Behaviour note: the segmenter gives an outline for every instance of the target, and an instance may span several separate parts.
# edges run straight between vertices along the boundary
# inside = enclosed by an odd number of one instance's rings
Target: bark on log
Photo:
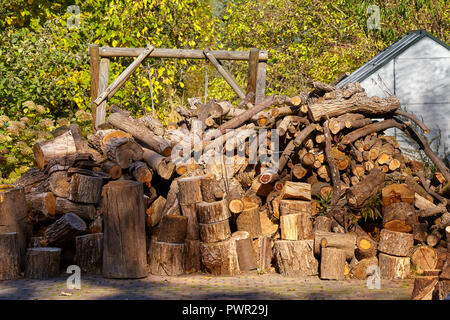
[[[332,219],[326,216],[317,216],[315,219],[314,229],[314,233],[317,231],[330,232],[332,223]]]
[[[385,181],[385,174],[377,168],[375,168],[370,171],[368,175],[363,178],[359,183],[345,190],[345,194],[348,202],[351,207],[356,208],[360,208],[364,206],[368,200],[375,196],[381,186],[383,186]]]
[[[146,212],[147,214],[150,218],[150,224],[149,226],[153,227],[160,223],[161,220],[164,214],[164,207],[166,203],[166,199],[164,197],[160,196],[155,200],[154,200],[150,207],[148,208]]]
[[[69,195],[69,200],[82,203],[94,204],[100,201],[103,182],[102,178],[78,174],[74,174],[71,178],[70,188]]]
[[[157,241],[159,242],[174,243],[184,243],[186,238],[187,227],[187,223],[188,218],[184,216],[176,215],[165,215],[161,220],[159,233]]]
[[[168,180],[172,177],[175,170],[175,165],[169,159],[162,156],[156,152],[147,148],[143,148],[143,159],[162,179]]]
[[[383,209],[383,224],[384,228],[388,230],[407,233],[412,232],[414,225],[418,223],[418,220],[414,208],[411,204],[404,202],[396,202],[389,205]]]
[[[75,214],[84,219],[91,220],[95,219],[96,215],[96,209],[94,205],[90,204],[81,204],[73,202],[67,199],[56,197],[55,212],[57,214],[65,214],[70,212]]]
[[[407,233],[399,232],[383,229],[380,234],[380,238],[378,250],[384,253],[401,257],[409,257],[412,253],[413,244],[414,242],[412,234]]]
[[[416,271],[420,273],[421,271],[428,270],[432,270],[436,268],[438,261],[438,256],[436,250],[432,248],[425,246],[420,246],[415,249],[411,256],[411,263],[414,267]]]
[[[409,204],[414,205],[415,194],[414,191],[405,184],[392,184],[387,186],[382,189],[382,199],[383,207],[386,207],[393,203],[400,202],[408,203]]]
[[[89,233],[103,233],[103,219],[101,215],[98,215],[89,225]]]
[[[229,220],[225,218],[225,220],[212,223],[202,224],[204,223],[199,223],[199,227],[200,235],[201,240],[206,243],[210,243],[223,241],[229,239],[231,235]]]
[[[51,140],[44,141],[42,142],[38,142],[33,145],[33,150],[35,159],[38,166],[41,170],[46,166],[51,159],[57,158],[77,153],[77,151],[73,137],[71,131],[67,131],[61,135],[56,137]]]
[[[375,132],[383,131],[390,128],[397,128],[403,131],[405,126],[399,123],[393,119],[389,119],[378,122],[373,123],[364,127],[353,131],[345,136],[341,139],[340,144],[344,146],[349,144],[363,137]]]
[[[20,278],[20,263],[21,259],[20,254],[20,250],[18,234],[17,232],[11,232],[9,233],[0,233],[0,281],[5,280],[12,280]]]
[[[113,161],[107,160],[101,164],[101,170],[106,173],[108,173],[111,177],[111,178],[115,180],[120,178],[122,174],[122,168],[118,164]]]
[[[224,195],[222,190],[220,188],[218,180],[217,182],[214,175],[209,175],[211,176],[206,176],[202,178],[201,179],[201,187],[202,197],[203,201],[208,202],[214,202],[222,199]]]
[[[301,213],[299,214],[281,215],[280,219],[281,239],[286,240],[303,240],[312,239],[313,235],[313,231],[312,218],[310,213]]]
[[[316,231],[314,235],[314,254],[318,256],[320,255],[320,251],[321,247],[329,248],[329,247],[341,249],[345,251],[347,260],[351,260],[354,256],[354,254],[356,243],[356,235],[349,233],[338,233],[328,232]]]
[[[186,239],[185,246],[185,270],[187,274],[193,273],[197,272],[201,270],[200,255],[200,240],[196,240]]]
[[[40,279],[38,280],[46,279],[58,276],[60,273],[60,266],[61,248],[45,247],[42,248],[31,248],[27,249],[25,269],[25,277],[29,279]]]
[[[180,275],[185,273],[185,243],[168,243],[157,241],[153,241],[149,251],[150,273],[154,275],[165,276],[175,276]]]
[[[276,240],[274,246],[274,252],[276,265],[279,272],[285,276],[309,276],[318,274],[318,263],[313,254],[313,240],[301,240],[297,241],[281,240]]]
[[[67,198],[69,197],[70,183],[70,179],[66,171],[59,171],[52,173],[49,178],[49,187],[51,192],[57,197],[62,197]]]
[[[323,247],[325,248],[321,248],[320,276],[321,279],[338,280],[342,280],[345,278],[344,273],[346,258],[346,254],[344,250],[336,248],[329,248]]]
[[[310,201],[311,199],[311,185],[307,183],[298,182],[286,181],[281,192],[281,195],[282,199],[290,199],[305,200]]]
[[[358,236],[356,242],[356,246],[355,257],[359,260],[364,260],[362,259],[370,258],[376,256],[377,252],[377,243],[370,238],[365,236]]]
[[[414,279],[414,286],[411,298],[413,300],[432,300],[433,296],[433,293],[439,280],[439,276],[419,276]]]
[[[377,257],[373,256],[373,257],[363,259],[359,261],[358,262],[351,270],[351,274],[357,279],[363,280],[367,279],[368,275],[367,270],[369,266],[378,266],[378,261]]]
[[[209,202],[201,202],[196,205],[197,209],[197,215],[199,223],[205,224],[219,222],[230,218],[230,213],[227,204],[225,200],[219,200],[221,201]]]
[[[273,254],[272,250],[272,246],[273,242],[271,237],[265,236],[260,236],[253,241],[256,258],[256,261],[259,271],[266,271],[270,270]]]
[[[253,248],[252,240],[248,232],[244,231],[237,231],[232,234],[232,238],[236,243],[236,250],[238,258],[239,267],[240,271],[244,272],[253,270],[257,268],[254,249]]]
[[[115,162],[123,169],[129,168],[130,165],[135,161],[141,160],[143,156],[143,152],[141,147],[133,140],[129,138],[110,138],[104,146],[105,154],[108,159]]]
[[[194,204],[198,203],[202,201],[201,185],[201,181],[202,177],[200,176],[195,176],[193,177],[181,178],[177,180],[179,191],[179,200],[180,204]]]
[[[26,199],[27,210],[33,212],[41,214],[45,217],[53,217],[55,214],[56,199],[52,192],[46,192],[42,193],[27,193],[25,197]]]
[[[410,272],[410,257],[399,257],[390,255],[383,253],[379,253],[379,258],[380,274],[382,279],[386,279],[390,280],[405,279],[409,276]]]
[[[237,230],[240,231],[245,231],[249,232],[250,236],[252,239],[262,235],[262,231],[258,205],[254,204],[250,204],[247,208],[244,209],[242,213],[241,212],[236,220]]]
[[[137,162],[132,163],[128,169],[128,170],[136,181],[143,183],[145,183],[149,187],[152,179],[152,172],[147,166],[144,162],[139,161],[135,161]]]
[[[101,275],[102,273],[103,249],[103,233],[96,233],[75,237],[76,252],[75,261],[80,268],[83,273]]]
[[[145,212],[143,192],[143,186],[140,182],[120,180],[110,182],[103,187],[103,207],[104,229],[103,276],[107,278],[141,278],[146,276],[147,270],[145,232]]]
[[[236,242],[231,238],[225,241],[213,243],[201,243],[200,248],[201,261],[203,268],[204,272],[214,275],[218,276],[235,275],[239,272],[239,264],[236,249]]]
[[[86,223],[78,216],[75,214],[70,212],[65,214],[55,222],[46,228],[45,233],[45,238],[50,246],[54,245],[60,247],[67,245],[71,241],[78,235],[86,231],[87,227]]]
[[[199,234],[199,226],[198,222],[196,204],[181,204],[181,208],[182,214],[188,218],[187,227],[187,233],[186,237],[187,239],[198,240],[200,235]]]

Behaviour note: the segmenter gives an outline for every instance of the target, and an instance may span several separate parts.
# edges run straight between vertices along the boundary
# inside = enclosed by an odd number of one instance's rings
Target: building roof
[[[446,48],[450,51],[450,46],[440,40],[425,30],[418,30],[408,33],[399,40],[385,49],[371,60],[356,70],[349,76],[337,84],[337,87],[340,88],[351,82],[361,82],[367,78],[390,61],[410,47],[425,37],[428,37]]]

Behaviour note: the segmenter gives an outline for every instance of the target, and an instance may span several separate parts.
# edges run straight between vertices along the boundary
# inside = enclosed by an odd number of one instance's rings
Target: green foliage
[[[316,208],[318,214],[323,216],[324,215],[325,215],[331,203],[332,197],[332,191],[330,191],[324,196],[320,194],[319,194],[317,198],[318,198]]]
[[[365,222],[369,219],[371,220],[375,220],[380,217],[381,218],[382,216],[380,212],[382,204],[381,197],[381,190],[379,190],[375,196],[370,199],[367,203],[361,210],[361,215]]]

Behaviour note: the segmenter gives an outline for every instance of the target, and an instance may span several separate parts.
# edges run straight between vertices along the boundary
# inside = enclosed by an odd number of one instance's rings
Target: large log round
[[[380,235],[380,240],[378,249],[379,251],[387,254],[392,255],[403,257],[409,257],[412,253],[413,243],[414,245],[413,235],[408,233],[398,232],[385,229],[382,229]]]
[[[227,204],[226,200],[219,200],[221,201],[207,202],[201,202],[196,205],[197,209],[198,222],[204,224],[217,222],[225,220],[230,217],[230,213]]]
[[[392,231],[403,232],[410,232],[413,230],[413,226],[418,222],[413,205],[405,202],[395,202],[390,204],[383,209],[383,224],[384,228]]]
[[[225,218],[225,220],[213,223],[204,224],[200,223],[199,225],[200,235],[201,240],[206,243],[210,243],[223,241],[229,239],[231,235],[230,228],[229,220]]]
[[[180,275],[185,273],[185,243],[169,243],[157,241],[153,241],[149,251],[149,255],[150,273],[154,275],[167,276],[173,276]]]
[[[40,248],[31,248],[27,250],[26,258],[25,273],[25,277],[31,279],[46,279],[58,276],[60,272],[60,267],[61,249],[52,247],[42,247]]]
[[[202,201],[201,182],[202,176],[195,176],[193,177],[181,178],[177,180],[178,184],[179,192],[179,200],[180,204],[194,204]]]
[[[415,249],[411,256],[411,262],[417,271],[431,270],[435,269],[437,265],[438,259],[437,251],[433,248],[426,246],[420,246]]]
[[[239,271],[239,266],[237,254],[236,249],[236,242],[231,238],[225,241],[212,243],[201,243],[200,248],[201,261],[204,271],[211,274],[219,276],[220,275],[236,275]]]
[[[274,246],[274,252],[277,269],[282,275],[289,276],[309,276],[318,274],[318,263],[313,254],[313,240],[300,240],[296,241],[282,240],[276,240]]]
[[[20,277],[20,250],[18,236],[18,232],[12,232],[10,233],[0,233],[0,280],[11,280],[16,279]]]
[[[104,231],[103,272],[103,276],[107,278],[141,278],[147,275],[146,241],[145,238],[145,211],[143,191],[143,184],[135,181],[121,180],[108,182],[103,188],[103,197],[102,201],[103,207]]]
[[[345,265],[346,255],[344,250],[336,248],[322,248],[321,251],[320,276],[321,279],[338,280],[343,280],[345,277],[344,273],[345,269]]]
[[[405,279],[409,276],[410,272],[410,257],[399,257],[386,254],[382,253],[379,253],[379,258],[380,274],[382,279],[391,279],[395,280],[400,279]]]

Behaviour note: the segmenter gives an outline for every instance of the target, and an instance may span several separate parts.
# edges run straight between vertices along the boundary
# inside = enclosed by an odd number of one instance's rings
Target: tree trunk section
[[[376,256],[377,252],[377,243],[370,238],[371,237],[363,236],[358,236],[356,242],[356,246],[355,257],[359,260],[361,260],[369,258]]]
[[[377,168],[375,168],[370,171],[368,175],[363,178],[359,183],[347,189],[346,190],[346,197],[348,202],[351,207],[356,208],[360,208],[364,206],[368,200],[375,196],[379,189],[379,188],[383,186],[385,181],[385,174]]]
[[[161,220],[164,214],[164,207],[166,203],[166,199],[164,197],[160,196],[155,200],[154,200],[150,207],[148,208],[146,212],[147,214],[150,218],[150,223],[149,227],[153,227],[160,223]]]
[[[210,243],[224,241],[230,238],[231,234],[230,229],[229,219],[221,221],[212,223],[205,224],[199,223],[199,227],[200,235],[201,240],[206,243]]]
[[[20,252],[19,241],[17,232],[12,232],[10,233],[0,233],[0,280],[12,280],[20,278]]]
[[[76,237],[75,241],[76,245],[76,251],[75,262],[80,268],[83,273],[101,275],[102,273],[103,249],[103,233],[95,233]]]
[[[201,182],[202,176],[197,176],[193,177],[181,178],[177,180],[178,184],[179,192],[179,200],[180,204],[194,204],[198,203],[202,201]]]
[[[60,266],[61,248],[46,247],[41,248],[33,248],[27,249],[26,260],[25,273],[25,277],[29,279],[39,279],[39,280],[51,278],[56,277],[60,274]]]
[[[433,296],[433,293],[437,284],[439,280],[438,276],[419,276],[414,279],[414,286],[411,298],[413,300],[432,300]]]
[[[399,257],[386,254],[382,253],[379,253],[379,258],[380,274],[382,279],[394,280],[401,279],[405,279],[409,276],[410,272],[410,257]]]
[[[413,265],[417,272],[421,273],[419,272],[426,270],[433,270],[437,267],[438,257],[436,250],[432,248],[425,246],[420,246],[422,247],[417,247],[414,251],[411,256],[411,264]]]
[[[157,241],[159,242],[174,243],[184,243],[186,238],[187,226],[187,222],[188,218],[184,216],[178,215],[165,215],[162,219],[160,225],[160,229]]]
[[[329,232],[331,231],[332,219],[326,216],[317,216],[315,220],[314,231],[314,232],[318,231]]]
[[[313,254],[313,240],[301,240],[297,241],[281,240],[276,240],[274,246],[274,252],[277,269],[283,276],[309,276],[318,274],[318,263]]]
[[[395,202],[390,204],[383,209],[383,224],[384,228],[388,230],[407,233],[412,232],[414,225],[418,223],[418,220],[414,208],[411,204],[404,202]]]
[[[376,256],[371,257],[362,259],[358,261],[356,265],[351,269],[351,274],[357,279],[363,280],[367,279],[368,275],[367,270],[369,266],[378,266],[378,260]]]
[[[162,179],[168,180],[172,177],[176,166],[167,158],[162,156],[156,152],[147,148],[143,148],[143,159]]]
[[[102,272],[104,277],[109,278],[141,278],[147,275],[146,249],[145,232],[145,212],[143,192],[143,184],[133,181],[120,180],[110,182],[103,187],[103,201],[104,237],[103,266]]]
[[[62,197],[67,198],[69,197],[70,183],[71,178],[70,180],[66,171],[56,171],[50,175],[49,182],[50,191],[57,197]]]
[[[185,243],[169,243],[157,241],[153,241],[149,253],[150,269],[150,273],[154,275],[165,276],[175,276],[180,275],[185,273]]]
[[[218,276],[235,275],[239,272],[239,264],[236,249],[236,242],[231,238],[225,241],[213,243],[201,243],[200,248],[201,261],[204,271],[207,273]]]
[[[63,157],[68,155],[77,153],[77,151],[73,137],[71,131],[67,131],[61,135],[54,138],[55,139],[35,143],[33,146],[34,157],[39,168],[42,170],[45,166],[51,159]]]
[[[401,257],[409,257],[412,253],[413,244],[414,242],[412,234],[407,233],[399,232],[383,229],[380,234],[380,238],[378,250],[384,253]]]
[[[131,174],[136,181],[147,184],[149,187],[152,179],[152,172],[143,161],[137,161],[133,163],[132,163],[128,169]]]
[[[302,213],[311,214],[311,202],[309,201],[297,200],[281,199],[279,203],[279,208],[280,214],[281,216],[291,214],[298,214]]]
[[[349,233],[340,233],[328,232],[316,231],[314,235],[314,254],[319,256],[321,251],[321,247],[330,248],[336,248],[345,250],[347,260],[351,260],[354,256],[355,249],[356,243],[356,235]]]
[[[27,193],[25,196],[26,200],[27,210],[32,212],[41,214],[45,217],[53,217],[55,214],[56,198],[52,192],[45,192],[41,193]]]
[[[197,214],[196,204],[181,204],[181,209],[183,216],[187,217],[188,218],[186,239],[195,240],[201,239],[200,238],[199,229],[199,225],[198,221]]]
[[[393,203],[404,202],[409,204],[414,205],[415,194],[414,191],[405,184],[392,184],[387,186],[382,189],[382,198],[383,208],[387,207]]]
[[[227,204],[225,200],[219,200],[221,201],[207,202],[201,202],[196,205],[197,209],[197,215],[199,223],[205,224],[217,222],[225,220],[230,218],[230,213]]]
[[[130,138],[124,137],[126,138],[112,138],[107,141],[104,146],[106,156],[110,160],[116,163],[123,169],[129,168],[129,166],[135,161],[140,161],[143,157],[143,152],[142,147]]]
[[[311,185],[307,183],[298,182],[286,181],[281,192],[281,195],[282,199],[289,199],[306,200],[310,201],[311,199]]]
[[[201,179],[201,187],[202,197],[203,201],[208,202],[214,202],[223,199],[224,194],[223,193],[219,186],[219,182],[216,180],[214,175],[210,175],[212,176],[206,176],[202,178]]]
[[[78,174],[74,174],[71,178],[69,197],[69,200],[81,203],[95,204],[100,201],[103,182],[102,178],[84,175]]]
[[[260,236],[253,241],[255,253],[256,253],[256,261],[259,271],[269,271],[271,267],[272,258],[273,254],[272,249],[272,244],[273,242],[271,237],[265,236]]]
[[[65,214],[70,212],[75,214],[81,218],[89,220],[96,219],[97,211],[94,205],[90,204],[82,204],[73,202],[67,199],[56,197],[55,212],[57,214]]]
[[[187,274],[199,272],[201,270],[200,255],[200,240],[194,240],[186,239],[185,244],[185,269]]]
[[[346,258],[346,254],[344,250],[336,248],[329,248],[323,247],[325,248],[321,248],[320,274],[320,279],[337,280],[343,280],[345,277],[344,273]]]

